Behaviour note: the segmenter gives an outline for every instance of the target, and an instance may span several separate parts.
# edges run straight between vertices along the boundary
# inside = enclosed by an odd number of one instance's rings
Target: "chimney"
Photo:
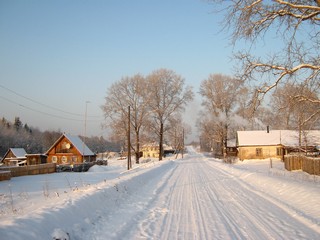
[[[267,133],[269,133],[269,124],[267,127]]]

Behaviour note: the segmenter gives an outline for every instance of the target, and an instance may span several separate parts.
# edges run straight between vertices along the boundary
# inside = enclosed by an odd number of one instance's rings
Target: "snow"
[[[95,154],[88,148],[88,147],[80,138],[79,136],[72,135],[64,133],[64,134],[60,136],[60,137],[50,148],[46,153],[47,155],[55,145],[64,137],[66,137],[69,141],[82,155],[87,156],[91,156]]]
[[[183,159],[166,158],[162,161],[152,161],[135,166],[131,171],[126,171],[126,160],[111,160],[109,166],[95,166],[85,173],[77,173],[73,172],[19,177],[0,182],[0,239],[202,239],[320,239],[320,178],[299,171],[291,172],[285,171],[280,160],[272,160],[272,168],[269,160],[255,160],[226,164],[220,160],[195,152],[191,146]]]
[[[268,132],[265,130],[258,131],[237,131],[238,141],[238,146],[262,146],[277,145],[282,144],[282,145],[294,147],[295,146],[299,146],[299,132],[292,130],[271,130]],[[318,130],[311,130],[302,132],[302,145],[316,146],[319,145],[320,131]],[[307,143],[304,141],[307,140]]]
[[[10,148],[9,151],[11,150],[14,156],[16,156],[18,158],[25,158],[26,153],[27,154],[24,148]]]

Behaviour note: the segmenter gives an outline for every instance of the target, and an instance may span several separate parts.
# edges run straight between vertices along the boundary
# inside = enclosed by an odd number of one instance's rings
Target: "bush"
[[[89,162],[87,163],[77,164],[73,166],[73,171],[76,172],[87,172],[91,166],[92,167],[94,164],[95,166],[95,162]]]
[[[227,156],[229,157],[225,157],[223,160],[224,163],[233,164],[237,162],[238,158],[233,156]]]
[[[72,171],[72,167],[69,165],[57,165],[56,168],[56,172],[71,172]]]

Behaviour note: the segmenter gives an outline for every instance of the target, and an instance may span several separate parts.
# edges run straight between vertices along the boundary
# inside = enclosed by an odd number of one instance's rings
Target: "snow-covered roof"
[[[76,136],[68,134],[64,134],[64,135],[73,145],[82,155],[87,156],[91,155],[95,155],[88,147],[80,138],[79,136]]]
[[[24,148],[9,148],[5,154],[4,154],[3,158],[0,158],[0,163],[1,163],[6,159],[26,159],[26,154],[27,154]],[[9,153],[9,152],[13,152],[11,153],[16,157],[10,158],[7,157]]]
[[[27,157],[25,155],[27,154],[24,148],[10,148],[9,151],[10,151],[18,158],[23,158]]]
[[[281,144],[285,146],[299,146],[299,132],[294,130],[272,130],[268,132],[266,131],[237,131],[237,145],[240,146],[258,146],[258,145],[262,146],[279,145]],[[320,145],[320,131],[316,130],[311,130],[307,131],[303,131],[301,134],[302,145],[315,146]]]
[[[88,147],[80,138],[79,136],[76,136],[68,134],[63,134],[49,149],[46,153],[47,155],[53,147],[59,142],[60,142],[63,137],[67,138],[70,142],[78,151],[81,155],[86,156],[91,156],[95,155]]]

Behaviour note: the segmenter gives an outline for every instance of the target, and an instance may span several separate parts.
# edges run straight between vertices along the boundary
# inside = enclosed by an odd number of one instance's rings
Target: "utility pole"
[[[131,169],[132,165],[131,167],[131,149],[130,134],[130,120],[131,122],[130,117],[130,106],[128,106],[128,134],[127,132],[128,136],[127,135],[128,139],[128,144],[127,151],[128,149],[127,158],[128,158],[127,161],[127,170]]]
[[[184,151],[184,129],[183,127],[182,134],[182,157],[183,159]]]
[[[85,116],[84,123],[84,132],[83,147],[83,163],[85,160],[85,146],[86,136],[87,120],[87,104],[91,102],[89,101],[84,102],[86,103],[85,108],[85,114],[84,118]]]

